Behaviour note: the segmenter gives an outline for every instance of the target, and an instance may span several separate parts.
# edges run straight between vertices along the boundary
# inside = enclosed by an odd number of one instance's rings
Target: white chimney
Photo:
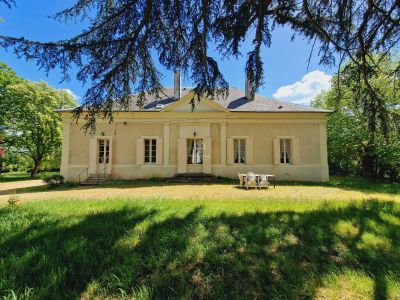
[[[254,100],[254,83],[250,81],[247,75],[246,74],[245,89],[245,97],[249,100]]]
[[[174,73],[174,99],[177,100],[181,98],[181,79],[180,72],[179,70],[175,70]]]

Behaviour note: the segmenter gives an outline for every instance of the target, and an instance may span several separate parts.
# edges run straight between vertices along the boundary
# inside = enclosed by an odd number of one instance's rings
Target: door
[[[203,139],[199,138],[189,138],[191,139],[187,139],[187,152],[186,150],[187,155],[186,159],[187,167],[187,172],[190,173],[202,173],[203,169],[203,162],[204,156],[203,149],[204,151],[203,143]]]
[[[104,174],[104,173],[109,174],[111,173],[111,158],[110,153],[111,143],[109,139],[98,139],[97,142],[97,150],[98,148],[97,154],[98,152],[97,159],[97,173]]]

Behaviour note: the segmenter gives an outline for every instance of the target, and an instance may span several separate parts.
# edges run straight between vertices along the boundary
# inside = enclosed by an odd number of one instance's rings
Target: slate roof
[[[255,99],[251,101],[246,98],[244,91],[234,87],[230,87],[228,98],[214,99],[214,101],[223,107],[233,112],[314,112],[327,113],[332,112],[329,110],[323,110],[297,104],[270,99],[259,95],[255,95]],[[132,101],[130,102],[128,111],[159,111],[176,101],[173,97],[174,93],[174,88],[164,88],[164,95],[160,95],[162,99],[156,99],[156,97],[152,95],[147,95],[145,105],[141,108],[136,105],[136,96],[132,95]],[[183,88],[182,90],[181,97],[183,97],[190,92],[190,88]],[[124,109],[116,106],[115,111],[123,111]],[[58,110],[61,111],[71,111],[69,110]]]

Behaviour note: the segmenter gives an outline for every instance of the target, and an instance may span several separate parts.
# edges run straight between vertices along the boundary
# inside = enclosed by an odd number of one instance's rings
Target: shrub
[[[17,195],[15,189],[11,194],[7,202],[10,204],[8,205],[14,206],[19,204],[21,200],[19,195]]]
[[[43,181],[51,186],[56,186],[60,185],[64,183],[64,177],[61,175],[53,175],[45,177]]]

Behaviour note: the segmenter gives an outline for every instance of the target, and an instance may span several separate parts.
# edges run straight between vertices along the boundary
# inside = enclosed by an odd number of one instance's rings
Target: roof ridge
[[[236,87],[229,87],[229,95],[225,98],[217,98],[212,100],[232,112],[300,112],[313,112],[328,113],[333,111],[315,108],[301,104],[279,100],[280,99],[270,98],[256,93],[254,101],[246,98],[244,91]],[[138,107],[134,97],[139,94],[137,93],[131,95],[131,99],[132,103],[130,103],[129,111],[160,111],[159,107],[156,105],[162,103],[164,108],[175,102],[173,91],[174,91],[174,87],[163,87],[165,93],[160,93],[159,97],[153,94],[147,94],[145,105],[142,107]],[[182,90],[182,97],[186,96],[192,89],[192,87],[187,87]],[[115,111],[124,111],[117,107],[114,107]],[[58,110],[62,112],[67,110]]]

